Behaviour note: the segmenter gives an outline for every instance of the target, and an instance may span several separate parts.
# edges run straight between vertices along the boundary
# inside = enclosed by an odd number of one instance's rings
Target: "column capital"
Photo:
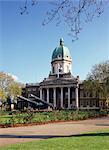
[[[79,88],[79,84],[78,83],[75,87],[75,88]]]

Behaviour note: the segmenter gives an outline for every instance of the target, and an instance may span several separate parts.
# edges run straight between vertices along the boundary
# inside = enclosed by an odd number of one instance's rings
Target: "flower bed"
[[[78,111],[66,110],[62,110],[60,111],[44,112],[32,112],[28,111],[26,112],[21,112],[11,113],[4,115],[1,116],[0,121],[0,127],[12,127],[21,126],[36,125],[48,123],[57,122],[79,120],[83,120],[93,118],[107,116],[108,114],[108,112],[106,111]]]

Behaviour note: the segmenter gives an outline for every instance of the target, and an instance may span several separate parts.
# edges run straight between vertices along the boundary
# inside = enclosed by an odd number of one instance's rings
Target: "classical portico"
[[[40,98],[43,97],[41,98],[49,103],[52,103],[54,107],[55,108],[60,109],[58,108],[64,109],[68,109],[77,108],[77,109],[79,108],[78,95],[78,89],[76,85],[72,85],[68,86],[62,85],[57,86],[53,85],[55,86],[51,86],[47,85],[49,86],[41,86],[40,89]]]
[[[44,81],[40,83],[40,98],[41,98],[49,103],[52,103],[55,108],[58,109],[77,109],[79,108],[78,93],[78,78],[74,78],[72,77],[71,79],[71,74],[69,74],[69,78],[62,77],[53,79],[48,78],[43,80]]]

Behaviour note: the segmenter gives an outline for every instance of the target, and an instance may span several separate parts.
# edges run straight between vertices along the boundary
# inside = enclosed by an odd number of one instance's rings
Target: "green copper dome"
[[[71,59],[71,56],[68,48],[64,46],[64,42],[63,39],[60,39],[60,46],[55,48],[52,55],[52,61],[60,59],[69,59],[67,60]]]

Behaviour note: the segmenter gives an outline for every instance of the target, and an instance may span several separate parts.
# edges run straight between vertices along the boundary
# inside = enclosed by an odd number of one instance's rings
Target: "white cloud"
[[[17,76],[10,73],[6,73],[9,75],[16,81],[18,81],[18,77]]]

